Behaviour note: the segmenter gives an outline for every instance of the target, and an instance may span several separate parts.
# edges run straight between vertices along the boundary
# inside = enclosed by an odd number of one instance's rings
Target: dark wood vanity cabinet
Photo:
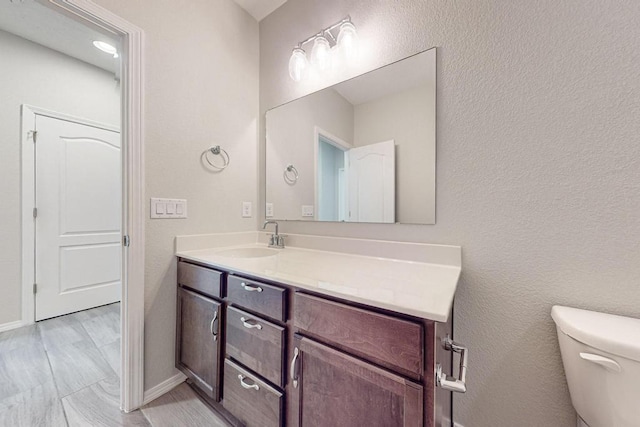
[[[177,310],[176,352],[176,367],[186,374],[203,393],[215,401],[219,401],[220,391],[220,368],[221,340],[219,336],[219,329],[222,304],[214,300],[182,287],[178,289]]]
[[[434,375],[437,356],[446,370],[451,368],[451,355],[442,353],[438,342],[450,331],[451,323],[442,324],[311,293],[288,286],[213,269],[180,260],[178,264],[178,305],[176,365],[210,400],[211,405],[234,425],[255,426],[304,426],[308,427],[337,426],[450,427],[450,412],[451,394],[435,387]]]
[[[291,421],[291,425],[307,426],[321,426],[418,427],[423,425],[423,387],[407,379],[313,340],[297,335],[294,341],[293,379],[292,395],[298,414],[296,419]]]

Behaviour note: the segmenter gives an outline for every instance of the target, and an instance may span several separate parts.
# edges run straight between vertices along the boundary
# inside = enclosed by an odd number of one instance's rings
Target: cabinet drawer
[[[224,391],[223,406],[244,424],[248,427],[274,427],[282,425],[283,403],[283,394],[263,381],[256,375],[244,369],[227,359],[225,363],[224,374]]]
[[[419,379],[424,371],[424,332],[421,324],[358,308],[297,292],[294,297],[294,326],[300,330],[318,338],[335,344],[355,355],[387,367],[412,378]]]
[[[228,279],[227,291],[229,300],[237,305],[252,311],[263,314],[274,319],[284,322],[286,320],[285,311],[285,305],[286,289],[234,276],[229,276]]]
[[[227,307],[226,340],[226,354],[280,387],[284,386],[283,369],[283,345],[285,338],[285,329],[234,307]]]
[[[222,298],[222,279],[223,273],[214,270],[181,261],[178,264],[178,284],[195,290],[212,297]]]

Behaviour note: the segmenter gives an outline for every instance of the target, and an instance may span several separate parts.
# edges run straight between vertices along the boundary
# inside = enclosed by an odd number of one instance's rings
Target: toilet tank
[[[551,313],[556,325],[563,363],[573,405],[580,417],[591,427],[640,427],[640,319],[630,318],[560,306],[554,306]]]

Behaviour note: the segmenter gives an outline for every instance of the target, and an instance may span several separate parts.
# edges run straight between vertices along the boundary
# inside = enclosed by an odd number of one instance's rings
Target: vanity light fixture
[[[115,47],[108,43],[100,41],[93,41],[93,45],[98,49],[113,56],[114,58],[118,58],[119,56],[116,47]]]
[[[304,77],[310,65],[321,72],[327,71],[331,67],[337,50],[343,57],[346,63],[351,65],[357,57],[358,53],[358,38],[355,26],[351,21],[351,17],[348,16],[343,19],[300,42],[293,50],[289,62],[289,74],[292,79],[297,82],[301,81]],[[313,46],[311,52],[311,60],[309,61],[303,45],[313,42]]]

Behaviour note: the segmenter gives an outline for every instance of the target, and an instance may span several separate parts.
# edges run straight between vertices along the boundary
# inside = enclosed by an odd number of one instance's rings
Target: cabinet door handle
[[[248,319],[244,317],[241,317],[241,321],[242,321],[244,327],[250,329],[256,328],[256,329],[260,330],[262,329],[262,325],[258,324],[257,321],[256,321],[252,319]],[[255,322],[253,323],[248,323],[250,322]]]
[[[251,292],[263,292],[263,288],[259,286],[256,286],[250,285],[244,282],[242,282],[241,285],[244,290]]]
[[[292,380],[293,386],[295,388],[297,388],[298,384],[298,377],[296,369],[297,365],[296,364],[299,354],[299,350],[296,346],[294,349],[294,355],[291,363],[290,370],[290,376]]]
[[[239,373],[238,378],[240,381],[241,386],[246,389],[253,389],[258,390],[260,389],[258,385],[259,384],[253,383],[255,384],[248,384],[244,381],[246,377],[240,374]]]
[[[216,341],[218,336],[217,331],[218,327],[214,328],[214,325],[218,318],[218,312],[217,309],[214,313],[213,317],[210,324],[210,331],[213,336],[214,341]]]

